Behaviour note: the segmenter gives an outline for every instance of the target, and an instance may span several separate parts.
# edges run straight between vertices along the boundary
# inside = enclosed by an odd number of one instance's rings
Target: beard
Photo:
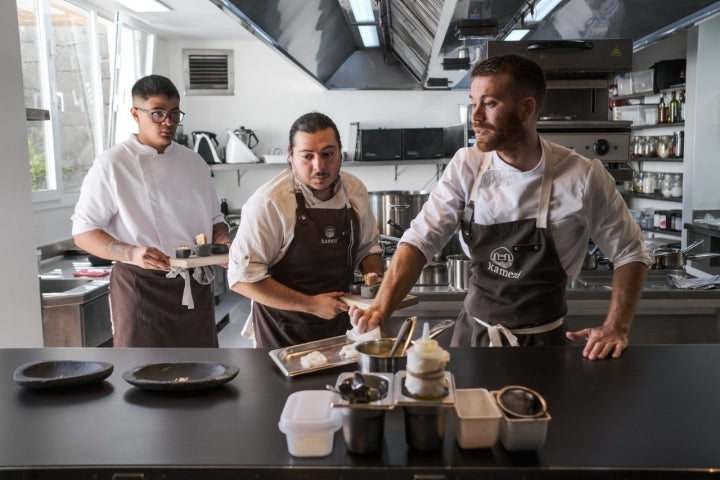
[[[480,136],[476,135],[476,148],[483,152],[512,149],[515,145],[519,144],[524,135],[524,126],[520,117],[516,112],[512,112],[511,114],[499,120],[495,125],[480,123],[476,127],[484,129],[484,135]]]

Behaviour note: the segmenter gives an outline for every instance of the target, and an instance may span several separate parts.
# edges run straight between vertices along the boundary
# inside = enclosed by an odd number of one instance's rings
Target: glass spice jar
[[[678,198],[682,196],[683,192],[682,178],[682,174],[677,173],[672,176],[671,191],[671,197]]]

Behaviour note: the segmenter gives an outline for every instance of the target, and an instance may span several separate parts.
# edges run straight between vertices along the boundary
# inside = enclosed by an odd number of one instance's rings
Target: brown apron
[[[474,202],[469,201],[460,224],[463,237],[470,250],[471,262],[470,288],[464,302],[464,308],[457,320],[451,344],[455,346],[500,346],[504,338],[506,343],[521,345],[566,344],[564,318],[567,311],[566,290],[567,277],[559,259],[548,224],[552,180],[553,162],[546,159],[539,200],[537,218],[513,221],[491,225],[480,225],[474,222]],[[492,160],[492,154],[486,153],[477,179],[469,195],[474,195],[477,187],[482,188],[481,180]]]
[[[214,311],[214,300],[211,285],[201,285],[190,276],[194,309],[189,309],[181,304],[185,282],[181,276],[174,278],[166,278],[167,272],[142,268],[134,265],[117,262],[113,267],[110,278],[110,300],[113,329],[113,347],[218,347],[218,342]]]
[[[267,270],[271,277],[281,284],[308,295],[334,291],[346,291],[354,278],[354,266],[358,251],[359,235],[357,216],[350,205],[340,209],[306,208],[304,195],[296,189],[295,194],[297,205],[294,238],[282,259]],[[253,302],[253,319],[257,347],[278,348],[345,334],[351,327],[348,313],[344,312],[329,320],[308,313],[276,309]]]

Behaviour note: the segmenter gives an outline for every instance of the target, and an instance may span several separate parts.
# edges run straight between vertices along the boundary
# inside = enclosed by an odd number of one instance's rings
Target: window
[[[122,92],[129,89],[137,78],[149,72],[152,59],[154,36],[136,29],[131,31],[134,42],[126,42],[128,27],[124,25],[119,29],[114,22],[100,16],[97,12],[66,0],[16,0],[17,6],[26,107],[48,110],[50,114],[50,121],[28,121],[27,126],[30,167],[34,200],[53,200],[76,195],[88,170],[99,153],[116,142],[112,133],[115,119],[111,91]],[[121,58],[133,67],[112,64],[113,58]]]

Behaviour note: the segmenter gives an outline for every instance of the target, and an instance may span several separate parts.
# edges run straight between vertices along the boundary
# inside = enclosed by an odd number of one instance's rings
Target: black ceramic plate
[[[113,372],[113,365],[105,362],[87,361],[59,360],[57,361],[36,361],[24,364],[15,370],[13,376],[15,382],[24,387],[31,388],[50,388],[82,386],[101,382]]]
[[[217,363],[199,362],[179,362],[175,363],[157,363],[137,367],[123,374],[123,379],[137,387],[149,390],[159,390],[172,391],[195,390],[216,387],[232,380],[239,372],[238,368]]]

